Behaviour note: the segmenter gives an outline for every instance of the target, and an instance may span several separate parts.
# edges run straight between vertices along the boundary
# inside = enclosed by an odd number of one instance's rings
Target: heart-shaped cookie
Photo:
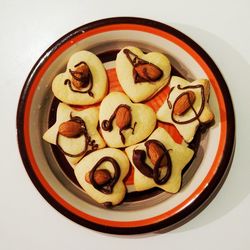
[[[94,54],[88,51],[79,51],[71,56],[68,62],[66,71],[60,74],[55,77],[52,83],[52,90],[55,96],[64,103],[78,105],[88,105],[100,102],[104,97],[107,92],[108,82],[106,72],[104,67],[102,63],[98,57]]]
[[[197,129],[200,124],[209,123],[214,119],[214,115],[211,110],[208,103],[210,89],[210,85],[208,79],[201,79],[190,82],[182,78],[176,76],[172,76],[170,83],[170,92],[166,100],[157,113],[157,119],[163,122],[171,123],[175,125],[175,126],[186,142],[191,142],[193,139]]]
[[[69,106],[63,103],[58,104],[57,112],[56,123],[45,132],[43,136],[43,139],[52,144],[57,145],[64,154],[72,167],[89,151],[96,150],[105,147],[105,143],[97,130],[99,111],[99,109],[95,107],[79,111],[73,109]]]
[[[118,54],[116,60],[116,70],[118,79],[124,91],[129,97],[133,102],[139,102],[147,100],[151,98],[161,89],[168,84],[170,77],[171,67],[170,62],[166,56],[161,53],[157,52],[152,52],[145,54],[138,48],[129,46],[122,49]]]
[[[104,98],[100,106],[99,120],[102,134],[106,142],[110,147],[119,148],[129,146],[137,143],[143,140],[149,136],[155,128],[156,122],[156,116],[154,111],[148,106],[144,104],[138,104],[132,103],[128,97],[124,93],[118,92],[112,92]]]
[[[126,193],[126,189],[125,185],[123,181],[127,175],[130,167],[129,161],[125,153],[120,150],[111,148],[105,148],[91,153],[85,157],[76,165],[75,170],[75,175],[79,183],[88,195],[98,202],[103,204],[107,206],[111,205],[115,205],[119,204],[123,200]]]
[[[184,144],[177,144],[170,136],[165,129],[161,128],[157,128],[152,134],[145,142],[129,147],[125,149],[130,161],[134,167],[134,186],[137,191],[141,191],[156,187],[160,188],[166,191],[166,192],[175,193],[179,191],[181,184],[181,173],[183,168],[189,163],[193,156],[194,152]]]

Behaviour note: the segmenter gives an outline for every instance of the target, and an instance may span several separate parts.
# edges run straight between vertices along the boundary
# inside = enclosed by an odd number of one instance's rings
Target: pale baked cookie
[[[179,191],[181,185],[182,175],[182,169],[189,163],[192,158],[194,153],[185,143],[181,145],[176,143],[167,132],[167,131],[162,128],[157,128],[152,134],[145,142],[129,147],[125,149],[130,161],[134,167],[134,184],[136,191],[141,191],[149,189],[154,187],[158,187],[166,191],[166,192],[175,193]]]
[[[133,102],[139,102],[147,100],[154,96],[158,91],[168,84],[170,77],[171,67],[170,62],[166,56],[161,53],[157,52],[152,52],[145,54],[138,48],[134,47],[124,47],[118,54],[116,60],[116,70],[118,79],[123,89]]]
[[[208,79],[201,79],[190,82],[184,79],[179,77],[173,76],[170,82],[170,92],[166,100],[157,113],[157,119],[163,122],[171,123],[175,125],[175,126],[186,142],[191,142],[193,139],[197,129],[200,124],[209,123],[214,119],[214,115],[211,110],[208,103],[210,89],[210,85]]]
[[[88,195],[98,202],[107,206],[114,205],[121,203],[125,196],[126,192],[126,187],[123,181],[127,175],[130,167],[129,161],[125,153],[120,150],[111,148],[106,148],[94,152],[90,154],[85,157],[76,165],[75,172],[76,177],[79,183]]]
[[[156,122],[156,116],[154,111],[148,106],[144,104],[136,104],[132,103],[128,97],[124,93],[118,92],[112,92],[105,97],[100,106],[99,120],[102,134],[108,146],[117,148],[129,146],[137,143],[143,140],[149,136],[155,128]]]
[[[105,147],[105,143],[97,130],[98,121],[99,109],[95,107],[83,110],[84,111],[77,111],[73,109],[69,106],[63,103],[58,104],[57,112],[56,123],[45,132],[43,136],[43,139],[52,144],[57,145],[62,152],[63,152],[70,164],[74,167],[73,164],[77,163],[88,151],[96,150]]]
[[[104,67],[102,63],[98,57],[94,54],[88,51],[79,51],[72,55],[69,60],[67,66],[66,71],[56,76],[53,81],[52,86],[52,90],[55,96],[64,103],[78,105],[88,105],[100,102],[104,97],[107,92],[108,82],[106,72]]]

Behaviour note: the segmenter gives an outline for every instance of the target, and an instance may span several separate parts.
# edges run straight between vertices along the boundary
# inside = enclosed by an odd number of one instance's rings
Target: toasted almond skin
[[[194,92],[192,91],[187,91],[183,93],[182,93],[180,97],[179,96],[177,100],[176,101],[173,109],[173,113],[176,115],[184,115],[191,107],[191,106],[195,101],[196,97]]]
[[[125,107],[122,107],[118,108],[118,109],[116,113],[116,125],[121,129],[123,129],[129,126],[131,122],[132,117],[130,109],[129,109]]]
[[[82,81],[80,81],[74,78],[72,79],[72,83],[77,89],[81,89],[89,80],[89,68],[86,64],[82,64],[80,65],[74,70],[78,73],[75,73],[75,76],[82,79]]]
[[[82,128],[80,123],[75,121],[65,121],[67,122],[63,122],[59,127],[58,133],[63,136],[70,138],[73,138],[79,136],[82,132]]]
[[[101,186],[102,185],[104,185],[110,181],[111,177],[111,175],[109,171],[105,169],[98,169],[100,170],[96,170],[94,175],[94,179],[97,184]],[[87,182],[91,184],[89,176],[89,171],[85,176],[86,183]]]
[[[157,161],[164,153],[164,152],[156,143],[152,142],[151,142],[148,147],[148,155],[153,165],[155,165]]]
[[[142,78],[149,81],[155,81],[161,78],[162,74],[162,72],[159,68],[152,64],[141,64],[137,66],[136,65],[135,70],[141,78]]]

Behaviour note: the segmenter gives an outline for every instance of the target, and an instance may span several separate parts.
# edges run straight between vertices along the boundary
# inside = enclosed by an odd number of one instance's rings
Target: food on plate
[[[107,92],[108,86],[108,81],[105,69],[101,61],[96,55],[91,52],[83,50],[75,53],[71,56],[68,62],[67,67],[65,72],[57,75],[54,79],[52,85],[52,90],[55,96],[64,103],[76,105],[87,105],[94,104],[99,102],[103,99]]]
[[[62,101],[57,107],[56,122],[43,134],[43,139],[52,144],[56,145],[73,168],[77,180],[85,193],[98,203],[111,207],[122,203],[128,193],[135,191],[139,192],[149,190],[155,187],[169,193],[177,193],[181,188],[183,169],[191,163],[195,156],[196,147],[192,141],[200,125],[210,123],[215,118],[208,103],[210,90],[209,80],[201,79],[190,82],[180,77],[174,76],[170,79],[171,66],[167,57],[163,54],[156,52],[144,53],[138,48],[130,46],[124,48],[117,54],[116,63],[116,69],[115,86],[119,85],[123,88],[112,88],[112,78],[109,74],[109,82],[103,65],[96,55],[88,51],[79,51],[71,56],[65,72],[56,76],[52,84],[52,89],[55,96]],[[168,132],[169,123],[181,139],[177,142]],[[158,93],[163,87],[169,85],[169,93],[167,88]],[[84,105],[75,107],[69,105]],[[127,178],[133,182],[126,182]]]
[[[185,166],[190,162],[194,154],[194,151],[188,147],[186,143],[181,144],[177,144],[168,133],[165,129],[158,127],[146,141],[129,147],[125,149],[131,163],[134,167],[134,184],[136,191],[142,191],[147,190],[154,187],[157,187],[165,191],[170,193],[174,193],[178,192],[181,186],[182,175],[182,171]]]
[[[198,128],[201,124],[207,124],[214,120],[214,115],[208,103],[209,99],[210,87],[209,81],[206,79],[201,79],[190,82],[180,77],[172,76],[170,83],[170,91],[164,103],[157,112],[157,119],[163,122],[174,124],[177,129],[184,139],[188,143],[192,141],[196,132]]]
[[[144,53],[138,48],[130,46],[122,49],[118,54],[116,60],[116,68],[117,76],[122,87],[124,91],[129,97],[133,102],[141,102],[147,100],[151,98],[165,86],[168,84],[170,77],[171,67],[169,59],[163,54],[158,52],[150,52],[146,54]]]
[[[99,120],[102,134],[104,139],[108,146],[118,148],[129,146],[137,143],[147,138],[151,134],[154,129],[156,125],[156,117],[155,113],[148,105],[142,104],[132,103],[128,97],[124,93],[118,92],[112,92],[105,97],[100,106]]]
[[[98,122],[99,110],[97,107],[93,107],[80,111],[78,111],[63,103],[58,104],[56,120],[55,124],[46,131],[43,136],[43,139],[52,144],[57,145],[72,166],[78,162],[87,152],[99,149],[105,147],[105,143],[97,129]]]
[[[127,175],[129,171],[130,166],[129,161],[125,153],[120,150],[112,148],[104,148],[91,153],[82,159],[76,166],[74,170],[76,178],[81,186],[89,196],[99,203],[103,204],[106,206],[113,206],[121,203],[125,197],[126,191],[126,187],[124,183],[124,179]]]

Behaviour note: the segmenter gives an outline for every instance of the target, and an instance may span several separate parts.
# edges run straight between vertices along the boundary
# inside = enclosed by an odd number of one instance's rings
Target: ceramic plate
[[[84,25],[68,33],[53,44],[40,58],[32,69],[24,85],[20,99],[17,114],[17,127],[19,148],[26,170],[37,189],[49,203],[61,213],[72,220],[86,227],[99,231],[116,234],[135,234],[163,230],[167,231],[177,227],[187,221],[204,208],[216,193],[223,182],[229,170],[234,150],[235,132],[234,113],[231,98],[226,84],[216,65],[204,50],[186,35],[167,25],[147,19],[122,17],[101,20]],[[42,135],[55,120],[55,111],[59,101],[54,98],[51,88],[52,79],[59,73],[64,71],[68,60],[74,52],[82,50],[89,50],[99,56],[106,68],[109,80],[109,91],[122,91],[115,72],[114,63],[117,53],[123,46],[134,45],[146,52],[151,51],[158,51],[167,54],[173,67],[173,75],[180,75],[188,79],[207,78],[211,81],[210,105],[215,115],[215,122],[208,130],[201,132],[196,140],[196,157],[183,171],[182,189],[178,193],[173,195],[154,189],[140,193],[133,190],[133,172],[127,179],[128,194],[122,204],[111,209],[107,209],[97,204],[85,194],[75,179],[73,171],[57,148],[42,140]],[[151,101],[146,103],[157,111],[168,91],[167,86]],[[169,125],[159,124],[165,128],[177,142],[181,143],[182,139],[174,127]]]

